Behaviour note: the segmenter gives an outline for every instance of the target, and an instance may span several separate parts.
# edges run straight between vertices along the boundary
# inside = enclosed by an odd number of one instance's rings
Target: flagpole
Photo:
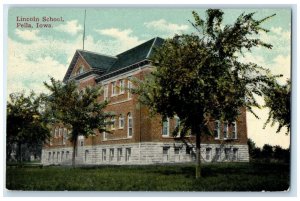
[[[85,33],[85,28],[86,14],[86,8],[85,11],[84,18],[84,22],[83,35],[83,49],[84,51],[84,47]]]

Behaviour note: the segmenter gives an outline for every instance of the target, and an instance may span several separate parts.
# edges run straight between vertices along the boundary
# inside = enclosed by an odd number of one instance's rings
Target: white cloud
[[[121,30],[117,28],[110,28],[108,29],[101,29],[95,30],[97,33],[103,35],[108,36],[113,38],[115,40],[102,41],[98,41],[98,43],[104,44],[112,50],[108,51],[114,55],[114,54],[119,53],[135,46],[140,44],[145,41],[139,40],[139,38],[137,37],[132,35],[132,32],[134,32],[130,29]],[[104,46],[100,48],[105,48],[105,46]],[[87,38],[87,42],[89,39],[90,38]],[[117,49],[117,51],[113,51],[116,49]]]
[[[66,24],[60,24],[59,26],[55,27],[56,30],[67,33],[71,35],[75,35],[79,32],[83,30],[82,26],[79,24],[77,20],[70,20],[72,21],[67,21]]]
[[[147,28],[165,32],[169,34],[182,33],[180,32],[186,31],[189,27],[186,25],[175,24],[167,22],[165,19],[160,19],[160,20],[148,22],[145,22],[144,24]]]
[[[38,39],[37,33],[38,35],[39,31],[40,30],[26,30],[16,29],[16,31],[15,32],[18,37],[24,40],[30,41],[34,41]]]

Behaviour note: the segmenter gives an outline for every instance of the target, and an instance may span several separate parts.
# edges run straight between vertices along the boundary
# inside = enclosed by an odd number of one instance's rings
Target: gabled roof
[[[100,54],[93,52],[82,50],[78,50],[78,51],[82,56],[85,60],[90,66],[93,69],[101,70],[102,71],[106,71],[117,61],[117,57],[109,56]]]
[[[71,62],[63,80],[65,83],[70,77],[76,63],[79,57],[81,57],[88,63],[92,70],[82,74],[78,79],[85,77],[85,75],[89,75],[92,73],[97,74],[101,77],[108,77],[112,74],[114,75],[118,73],[122,68],[122,72],[126,71],[127,67],[131,69],[137,67],[135,66],[144,65],[150,62],[145,62],[152,56],[154,47],[161,46],[164,41],[162,38],[156,37],[137,46],[115,56],[109,56],[93,52],[82,50],[76,50],[76,51]]]
[[[161,38],[157,37],[148,41],[137,46],[122,53],[115,56],[118,58],[117,60],[112,66],[107,73],[112,72],[119,69],[123,68],[130,65],[135,64],[146,59],[149,59],[153,52],[153,47],[158,46],[160,46],[163,42],[164,40]]]

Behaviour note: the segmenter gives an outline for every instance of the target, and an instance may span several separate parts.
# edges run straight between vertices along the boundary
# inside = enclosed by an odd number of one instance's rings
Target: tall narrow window
[[[168,117],[166,121],[163,121],[162,136],[167,137],[169,136],[169,119]]]
[[[111,120],[111,130],[115,130],[115,117],[112,117]]]
[[[104,130],[102,134],[103,134],[103,140],[107,140],[107,134]],[[107,128],[106,124],[107,122],[108,121],[104,120],[105,130]]]
[[[113,161],[114,157],[114,149],[110,149],[109,161]]]
[[[131,99],[132,97],[131,88],[132,90],[132,81],[131,83],[130,78],[129,76],[127,85],[128,91],[128,99]]]
[[[66,159],[69,159],[69,151],[67,151],[66,154]]]
[[[206,148],[206,160],[210,160],[211,158],[211,148]]]
[[[232,159],[233,161],[237,161],[238,159],[238,148],[234,148],[233,151]]]
[[[112,82],[112,86],[111,84],[112,88],[112,96],[117,95],[117,91],[116,82]]]
[[[107,100],[108,98],[108,85],[105,85],[104,88],[104,100]]]
[[[163,162],[165,162],[169,161],[169,153],[170,147],[163,147]]]
[[[128,119],[128,124],[127,128],[128,126],[127,130],[128,128],[127,133],[128,133],[128,137],[132,137],[133,135],[133,119],[131,113],[128,113],[127,117]]]
[[[124,80],[120,80],[119,83],[119,94],[124,94],[125,90],[124,84]]]
[[[121,161],[122,155],[122,148],[118,148],[117,151],[117,161]]]
[[[67,144],[66,143],[68,132],[69,131],[65,128],[64,127],[63,138],[63,145]]]
[[[237,126],[236,122],[233,122],[232,127],[232,137],[233,139],[237,139]]]
[[[220,148],[216,148],[216,161],[219,161],[221,156],[221,149]]]
[[[48,161],[52,160],[51,159],[51,152],[49,152],[48,155]]]
[[[106,161],[106,149],[102,149],[102,161]]]
[[[220,137],[220,122],[218,119],[216,122],[215,120],[214,129],[214,135],[215,139],[219,139]]]
[[[124,127],[124,116],[121,114],[119,117],[119,129],[123,129]]]
[[[64,151],[62,151],[61,156],[61,161],[65,160],[64,159]]]
[[[57,128],[55,128],[55,137],[54,135],[55,138],[58,137],[59,133],[59,129]]]
[[[230,153],[231,149],[229,148],[225,148],[225,160],[228,160],[226,161],[230,160]]]
[[[126,148],[125,158],[126,162],[130,161],[131,153],[131,148]]]
[[[59,136],[60,138],[63,134],[63,128],[59,128]]]
[[[87,150],[85,150],[85,161],[86,163],[88,158],[89,152],[88,150]]]
[[[228,137],[228,122],[224,122],[223,125],[223,133],[224,139],[227,139]]]
[[[175,116],[175,127],[177,130],[177,137],[180,137],[180,120],[178,116]]]

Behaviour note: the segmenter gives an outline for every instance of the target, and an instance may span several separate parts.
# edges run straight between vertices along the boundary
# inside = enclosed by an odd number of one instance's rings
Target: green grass
[[[194,179],[195,171],[194,165],[190,164],[180,165],[160,165],[138,166],[106,166],[74,168],[54,166],[41,168],[35,167],[25,167],[21,168],[15,167],[7,167],[6,180],[6,187],[10,190],[37,190],[58,191],[69,190],[74,191],[78,190],[83,191],[263,191],[283,191],[289,188],[290,173],[288,164],[269,163],[224,163],[220,164],[204,164],[202,167],[202,178],[198,180]]]

